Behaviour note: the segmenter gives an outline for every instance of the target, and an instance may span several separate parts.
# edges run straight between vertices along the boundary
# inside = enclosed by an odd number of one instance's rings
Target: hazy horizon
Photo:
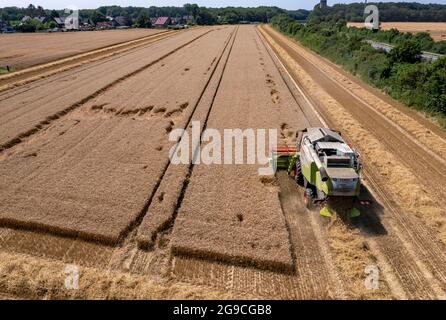
[[[314,0],[304,0],[300,1],[292,0],[199,0],[195,1],[179,0],[161,0],[157,1],[135,0],[118,0],[114,1],[96,0],[68,0],[64,1],[56,0],[12,0],[10,1],[0,0],[0,7],[8,7],[13,6],[22,7],[26,7],[31,3],[36,6],[40,5],[46,9],[62,9],[65,7],[73,5],[81,9],[91,9],[103,6],[119,5],[123,7],[130,6],[140,7],[159,6],[182,6],[186,3],[196,3],[201,6],[208,7],[219,7],[236,6],[247,7],[270,6],[276,6],[285,9],[311,9],[320,1]],[[409,1],[387,0],[378,2],[416,2],[425,4],[429,3],[446,4],[446,0],[428,1],[430,0]],[[331,5],[338,3],[342,3],[365,2],[363,1],[346,0],[342,1],[332,1],[328,0],[328,4]],[[65,4],[60,4],[65,2]]]

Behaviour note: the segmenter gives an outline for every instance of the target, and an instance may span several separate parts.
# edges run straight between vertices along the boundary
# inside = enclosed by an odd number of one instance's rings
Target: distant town
[[[8,7],[0,8],[0,29],[2,33],[27,32],[59,32],[76,30],[83,31],[136,28],[159,28],[182,29],[192,25],[203,25],[249,23],[267,23],[275,14],[287,13],[297,20],[305,20],[310,12],[306,10],[288,11],[275,7],[241,8],[206,8],[193,4],[186,4],[182,7],[151,7],[147,8],[139,7],[106,6],[95,9],[81,9],[76,12],[72,10],[50,10],[30,4],[27,8]]]
[[[39,6],[37,7],[31,5],[25,9],[16,9],[19,13],[14,16],[15,20],[8,19],[9,15],[4,13],[0,17],[0,29],[2,33],[27,32],[58,32],[71,31],[75,29],[79,31],[88,31],[113,29],[144,28],[168,28],[179,29],[186,28],[191,24],[195,23],[193,15],[162,16],[150,17],[147,12],[141,12],[136,18],[127,13],[124,15],[112,15],[104,14],[99,11],[95,11],[86,14],[84,10],[80,16],[74,18],[69,14],[55,10],[46,10]],[[76,27],[69,27],[74,25],[74,19],[78,19],[75,23]],[[20,19],[16,20],[18,16]]]

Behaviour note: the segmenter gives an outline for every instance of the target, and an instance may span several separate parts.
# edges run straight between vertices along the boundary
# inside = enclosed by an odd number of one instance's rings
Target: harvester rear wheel
[[[298,161],[297,159],[294,172],[295,174],[295,180],[298,185],[303,186],[304,184],[304,179],[302,171],[301,163],[299,159]]]

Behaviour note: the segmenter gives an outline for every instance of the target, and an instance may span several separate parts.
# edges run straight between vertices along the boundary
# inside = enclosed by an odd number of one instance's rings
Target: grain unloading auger
[[[272,163],[276,170],[287,170],[288,174],[293,177],[299,185],[305,188],[304,199],[307,208],[311,208],[313,204],[318,203],[323,204],[323,209],[320,211],[321,215],[330,217],[334,205],[347,209],[351,217],[356,217],[360,215],[359,210],[353,206],[360,192],[360,175],[361,165],[359,159],[359,154],[346,143],[339,132],[325,128],[308,128],[298,133],[297,147],[290,147],[286,146],[273,148]]]

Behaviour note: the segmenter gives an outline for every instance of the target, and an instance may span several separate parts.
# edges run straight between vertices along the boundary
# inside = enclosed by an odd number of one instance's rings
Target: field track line
[[[150,195],[148,197],[146,204],[140,214],[135,220],[127,229],[123,231],[120,237],[121,241],[119,242],[123,242],[133,230],[137,229],[146,215],[154,197],[156,194],[166,173],[171,165],[170,159],[168,159],[163,170],[160,175],[154,188]],[[203,97],[209,86],[213,78],[218,66],[226,51],[233,38],[233,41],[230,50],[232,50],[232,46],[235,40],[238,28],[229,34],[228,40],[222,51],[220,56],[215,64],[213,69],[204,87],[201,92],[199,97],[192,111],[183,128],[186,131],[193,119],[194,114]],[[228,56],[230,56],[230,51]],[[222,73],[221,77],[224,75]],[[180,139],[184,138],[182,136]]]
[[[368,84],[363,81],[358,77],[353,75],[338,65],[326,58],[322,56],[317,56],[333,69],[339,73],[340,73],[349,80],[359,86],[361,86],[373,94],[386,103],[391,105],[401,112],[423,125],[427,128],[445,141],[446,141],[446,131],[433,121],[418,111],[409,108],[398,101],[395,100],[387,94],[376,88]],[[298,46],[305,51],[310,54],[314,54],[314,52],[307,48],[297,43],[293,43],[293,45]]]
[[[444,294],[446,287],[446,278],[444,267],[446,264],[445,251],[442,245],[419,221],[413,222],[411,217],[404,216],[401,210],[376,180],[375,174],[366,169],[364,175],[366,179],[363,183],[370,191],[378,195],[376,198],[381,200],[386,208],[397,222],[397,224],[389,219],[389,226],[394,230],[393,225],[396,225],[397,230],[405,233],[406,237],[402,238],[401,232],[393,232],[394,239],[385,236],[375,237],[369,237],[367,241],[375,241],[378,245],[373,247],[379,248],[378,255],[386,257],[388,264],[394,268],[398,268],[396,275],[405,293],[413,298],[419,298],[418,291],[423,291],[422,297],[435,297],[444,298]],[[300,92],[307,96],[306,101],[310,102],[313,110],[317,112],[325,125],[333,123],[323,115],[320,110],[303,88],[301,88]],[[375,222],[366,216],[362,221],[363,226],[369,229],[376,229]],[[401,253],[401,248],[411,255],[396,256],[395,253]],[[420,259],[409,264],[407,260],[412,260],[416,258]],[[301,87],[298,83],[297,79],[293,79],[294,84]],[[419,250],[413,250],[412,244]],[[369,187],[367,181],[373,186]],[[403,229],[397,227],[401,225]],[[396,248],[392,249],[393,244]],[[407,244],[409,241],[411,245]]]
[[[314,292],[314,296],[319,296],[328,289],[323,286],[328,286],[329,291],[339,298],[345,297],[345,289],[342,284],[336,271],[333,260],[328,250],[324,250],[325,245],[322,240],[325,235],[322,232],[314,219],[306,214],[306,209],[297,199],[296,192],[300,192],[295,185],[291,186],[288,175],[277,174],[280,187],[280,199],[282,210],[286,220],[292,246],[294,252],[293,256],[300,256],[295,262],[299,267],[304,279],[313,279],[317,275],[317,281],[313,281],[311,287]],[[282,79],[303,115],[307,116],[306,110],[302,107],[285,77],[281,71],[285,72],[293,83],[300,94],[311,108],[313,113],[317,116],[321,123],[325,123],[321,116],[317,113],[310,101],[301,89],[296,83],[261,33],[256,29],[256,33],[273,63],[276,67]],[[308,245],[311,246],[311,250],[303,250]],[[302,244],[308,241],[313,243],[305,245]],[[295,211],[304,212],[304,214],[297,214]],[[312,121],[307,118],[307,121]]]
[[[178,31],[166,31],[144,37],[124,42],[86,52],[50,62],[30,67],[25,69],[1,76],[0,77],[0,92],[36,81],[64,71],[66,71],[82,65],[86,63],[90,63],[102,59],[121,53],[158,41],[165,39],[178,33]]]
[[[157,180],[156,185],[147,197],[147,201],[139,216],[130,224],[128,228],[121,236],[122,241],[120,245],[123,249],[117,250],[115,254],[115,258],[109,265],[109,269],[128,269],[132,272],[148,274],[155,271],[158,276],[160,271],[163,278],[170,278],[172,266],[172,259],[168,245],[170,241],[165,231],[173,224],[172,218],[174,208],[177,202],[184,180],[187,179],[187,165],[171,166],[169,159]],[[190,113],[178,126],[186,130],[189,126],[196,112],[200,113],[202,101],[206,100],[206,92],[208,92],[214,75],[220,67],[220,61],[226,53],[226,50],[234,33],[233,29],[224,42],[220,53],[218,52],[211,64],[210,72],[197,100],[196,100]],[[168,206],[161,208],[152,209],[153,200],[164,196],[164,192],[165,184],[170,182],[168,190],[178,196],[166,199],[162,202]],[[142,226],[147,215],[155,220],[151,228]],[[173,176],[175,177],[173,181],[169,180]],[[123,250],[127,253],[122,254]],[[160,260],[162,265],[159,264]]]
[[[371,132],[378,136],[380,141],[397,156],[400,161],[410,168],[427,189],[436,191],[437,199],[441,201],[446,195],[446,191],[442,183],[446,178],[446,160],[418,141],[413,136],[379,112],[361,98],[344,87],[318,66],[295,51],[292,47],[267,31],[284,50],[293,52],[289,55],[299,61],[303,61],[323,77],[323,81],[330,86],[326,91],[343,105],[352,115],[358,121]],[[420,152],[420,148],[425,152]],[[350,99],[350,101],[344,99]]]
[[[396,128],[402,133],[413,138],[412,135],[399,125],[393,122],[383,114],[378,111],[370,104],[358,95],[347,88],[344,85],[340,80],[333,78],[323,69],[320,66],[306,58],[303,58],[315,68],[336,84],[341,89],[352,96],[363,104],[369,108],[379,116],[385,118],[384,120],[390,125]],[[296,47],[321,60],[336,72],[341,74],[361,86],[360,79],[356,76],[350,74],[339,66],[322,56],[290,39],[286,38],[292,43],[286,45],[291,48]],[[446,133],[440,128],[433,123],[424,121],[425,119],[415,111],[411,110],[406,106],[402,105],[403,106],[396,108],[400,111],[410,111],[404,114],[417,121],[420,121],[430,127],[437,129],[435,133],[442,141],[446,143],[445,137]],[[391,105],[395,102],[399,103],[398,101],[383,101]],[[378,89],[371,87],[373,95]],[[381,92],[381,94],[377,97],[382,100],[384,100],[380,96],[385,94]],[[394,99],[388,96],[387,96],[387,100]],[[399,110],[402,108],[409,109],[407,110]],[[267,32],[271,37],[271,32],[266,31]],[[266,29],[262,27],[262,31]],[[423,148],[425,146],[419,146]]]
[[[140,73],[150,67],[156,64],[192,43],[208,34],[214,30],[209,30],[182,45],[170,51],[164,55],[132,72],[127,74],[112,82],[79,101],[74,103],[66,108],[52,115],[41,121],[33,128],[27,131],[22,133],[6,142],[0,146],[0,153],[22,142],[26,138],[49,126],[51,124],[56,120],[85,104],[125,80]]]

